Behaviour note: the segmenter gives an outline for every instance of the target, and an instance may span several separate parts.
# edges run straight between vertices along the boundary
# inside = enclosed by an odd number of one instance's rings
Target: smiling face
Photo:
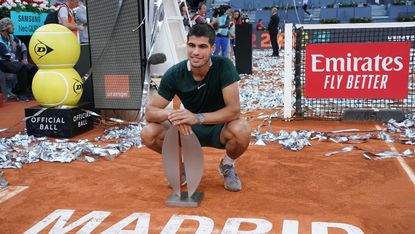
[[[187,43],[187,50],[188,58],[193,69],[194,68],[204,68],[209,67],[209,63],[211,54],[213,53],[215,49],[215,45],[210,45],[208,37],[200,36],[202,37],[194,36],[190,36]]]

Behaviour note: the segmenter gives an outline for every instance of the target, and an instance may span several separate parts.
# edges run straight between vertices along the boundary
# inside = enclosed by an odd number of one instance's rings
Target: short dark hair
[[[213,45],[215,42],[215,33],[211,25],[204,23],[206,24],[196,24],[191,27],[189,31],[187,37],[187,39],[188,41],[191,36],[202,37],[207,37],[209,40],[210,45]]]

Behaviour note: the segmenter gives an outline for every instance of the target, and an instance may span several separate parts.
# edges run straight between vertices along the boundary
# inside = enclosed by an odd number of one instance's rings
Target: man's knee
[[[158,137],[159,133],[159,132],[154,124],[147,124],[142,130],[140,134],[141,136],[142,142],[147,146],[153,144],[154,144],[155,139]]]
[[[240,119],[236,120],[235,120],[227,124],[227,130],[234,136],[238,139],[246,141],[247,139],[249,142],[251,133],[251,128],[249,124],[246,120]]]

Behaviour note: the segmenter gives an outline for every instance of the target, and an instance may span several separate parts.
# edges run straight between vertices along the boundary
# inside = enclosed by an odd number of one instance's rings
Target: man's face
[[[13,34],[14,32],[14,25],[13,24],[9,26],[7,30],[9,34]]]
[[[79,0],[69,0],[68,2],[68,6],[72,9],[78,7],[79,5]]]
[[[192,67],[195,68],[201,68],[205,66],[209,66],[210,57],[212,53],[213,53],[215,49],[215,45],[211,46],[209,43],[209,41],[208,37],[204,37],[190,36],[188,41],[187,44],[187,48],[188,58]]]

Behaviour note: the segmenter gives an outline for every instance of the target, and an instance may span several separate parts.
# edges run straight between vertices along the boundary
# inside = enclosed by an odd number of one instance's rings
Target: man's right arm
[[[65,7],[61,7],[58,11],[58,17],[60,18],[62,25],[66,27],[71,30],[80,30],[82,31],[84,29],[82,25],[80,25],[69,23],[68,19],[69,15],[69,10]]]
[[[8,53],[9,53],[8,49],[6,47],[3,43],[0,43],[0,56],[2,57],[6,55]]]
[[[167,120],[169,113],[173,110],[168,110],[164,108],[171,102],[160,95],[157,93],[155,93],[152,98],[148,106],[146,107],[145,116],[148,122],[152,122],[161,123]]]
[[[6,46],[2,43],[0,43],[0,57],[1,59],[10,60],[11,58],[11,54],[8,50]]]

